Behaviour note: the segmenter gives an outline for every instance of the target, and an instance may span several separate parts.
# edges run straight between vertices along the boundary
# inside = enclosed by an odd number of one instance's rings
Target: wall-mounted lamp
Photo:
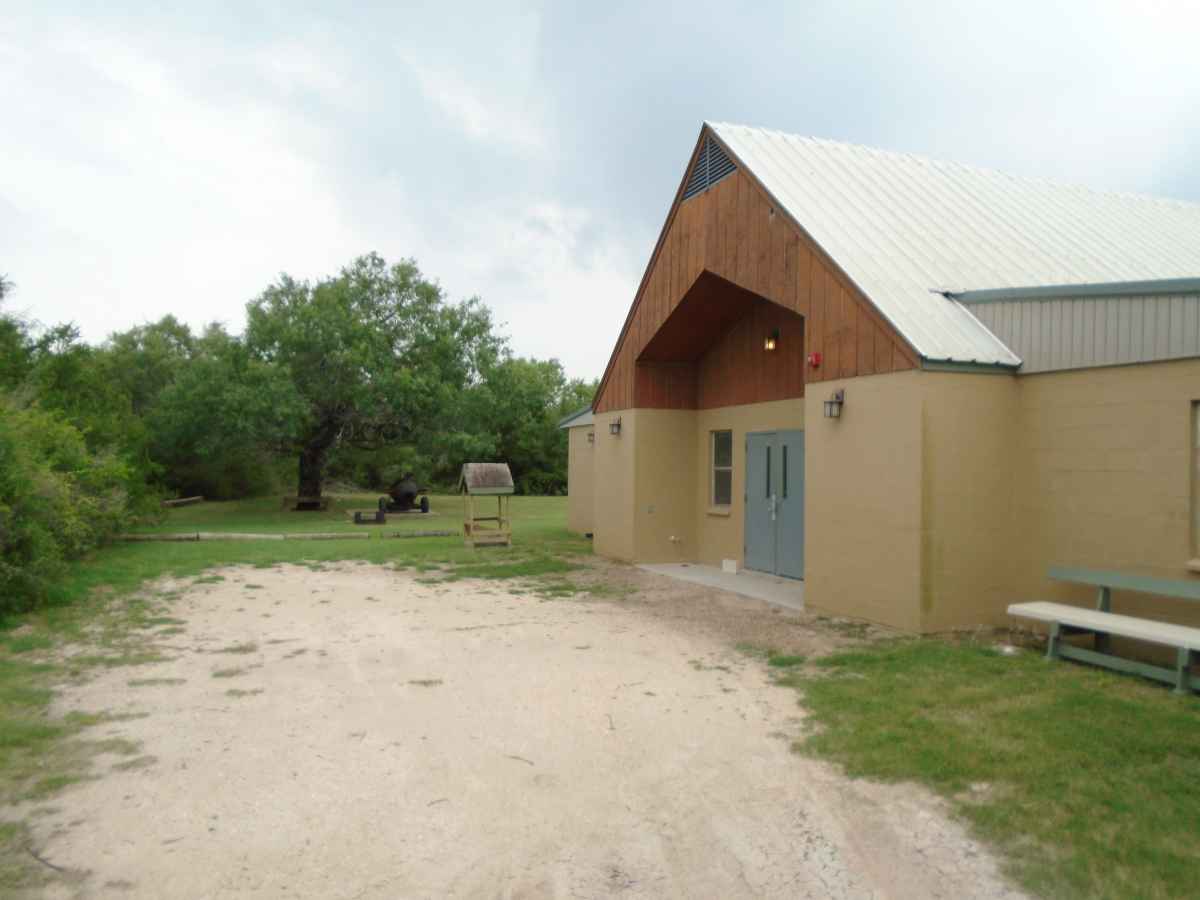
[[[594,431],[589,431],[587,435],[587,442],[590,444],[594,443],[595,439],[595,435]]]
[[[824,416],[827,418],[840,418],[844,402],[844,390],[840,389],[834,392],[830,398],[824,401]]]
[[[621,417],[618,416],[609,423],[609,431],[611,435],[619,436],[621,432]]]
[[[777,328],[769,332],[764,341],[764,350],[769,352],[774,351],[777,347],[780,335],[780,330]]]

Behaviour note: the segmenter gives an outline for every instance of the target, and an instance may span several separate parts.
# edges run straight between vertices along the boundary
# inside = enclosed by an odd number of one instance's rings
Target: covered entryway
[[[804,432],[799,430],[782,431],[750,433],[746,437],[745,527],[744,566],[749,569],[794,578],[804,578]]]

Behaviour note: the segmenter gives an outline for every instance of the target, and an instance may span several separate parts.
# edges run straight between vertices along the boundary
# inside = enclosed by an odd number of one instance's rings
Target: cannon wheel
[[[422,496],[420,502],[420,509],[422,513],[428,513],[430,509],[430,505],[428,497]]]

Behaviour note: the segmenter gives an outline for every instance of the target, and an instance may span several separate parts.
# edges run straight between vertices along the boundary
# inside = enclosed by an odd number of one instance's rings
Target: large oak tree
[[[374,253],[356,259],[336,276],[312,283],[283,276],[247,306],[246,345],[255,358],[285,370],[300,401],[290,450],[298,459],[298,496],[319,499],[330,453],[340,446],[374,448],[386,443],[412,442],[423,430],[440,428],[439,417],[456,408],[464,394],[501,353],[504,343],[494,334],[489,311],[476,298],[455,304],[447,301],[440,286],[424,278],[413,260],[390,265]]]

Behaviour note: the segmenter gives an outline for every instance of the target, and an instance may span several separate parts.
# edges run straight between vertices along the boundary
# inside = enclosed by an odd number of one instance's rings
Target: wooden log
[[[186,497],[161,501],[161,506],[167,508],[180,507],[202,502],[204,500],[203,496],[198,495],[196,496]]]
[[[138,534],[124,534],[116,536],[116,540],[126,542],[173,542],[196,541],[200,539],[199,534],[194,532],[180,533]]]
[[[370,532],[326,532],[324,533],[290,533],[279,537],[289,540],[322,540],[348,539],[366,540],[371,538]]]
[[[200,532],[197,539],[203,541],[225,540],[236,541],[277,540],[282,540],[284,536],[280,534],[246,533],[222,532]]]
[[[459,532],[447,530],[424,530],[420,531],[393,532],[388,534],[380,534],[380,537],[390,539],[418,538],[435,537],[451,537],[458,536]]]

